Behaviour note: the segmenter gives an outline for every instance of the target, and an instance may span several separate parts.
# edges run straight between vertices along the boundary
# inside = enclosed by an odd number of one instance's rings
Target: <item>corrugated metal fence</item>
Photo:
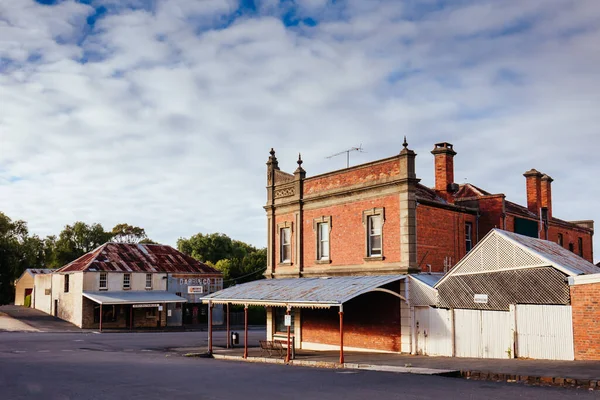
[[[415,307],[415,349],[418,354],[482,358],[510,358],[514,357],[561,360],[574,360],[571,307],[554,305],[518,305],[512,307],[509,312],[499,311],[456,309],[441,309],[421,307]]]
[[[574,360],[572,317],[571,306],[547,305],[516,305],[517,356],[538,359],[565,360]]]

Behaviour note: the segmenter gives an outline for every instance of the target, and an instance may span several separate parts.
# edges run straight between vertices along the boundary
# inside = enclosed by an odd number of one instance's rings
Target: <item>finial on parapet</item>
[[[278,161],[275,155],[275,151],[272,147],[270,151],[270,156],[267,163],[267,166],[271,167],[278,170],[279,169],[278,165]]]
[[[408,149],[408,145],[406,136],[405,134],[404,139],[403,145],[404,149]]]
[[[305,172],[303,168],[302,167],[303,161],[301,157],[301,153],[299,153],[298,160],[297,162],[298,166],[295,172],[296,173],[303,173]]]

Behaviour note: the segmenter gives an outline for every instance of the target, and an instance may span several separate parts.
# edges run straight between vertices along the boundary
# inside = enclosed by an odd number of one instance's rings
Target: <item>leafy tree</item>
[[[144,229],[142,228],[123,223],[115,226],[112,230],[112,241],[119,243],[139,243],[147,239],[147,236]]]
[[[104,231],[102,225],[97,223],[89,225],[83,222],[76,222],[72,225],[66,225],[55,244],[55,254],[56,262],[61,266],[67,264],[111,239],[112,233]]]
[[[14,301],[14,288],[13,284],[14,280],[20,276],[25,268],[26,259],[23,253],[24,247],[23,247],[28,235],[27,226],[24,221],[13,221],[4,214],[0,212],[0,304],[6,304]]]
[[[178,250],[182,252],[211,265],[222,272],[224,277],[225,287],[238,283],[242,283],[262,278],[262,273],[266,266],[266,249],[258,249],[253,246],[241,241],[233,240],[226,235],[220,233],[204,234],[200,233],[193,236],[188,239],[180,238],[177,243]]]

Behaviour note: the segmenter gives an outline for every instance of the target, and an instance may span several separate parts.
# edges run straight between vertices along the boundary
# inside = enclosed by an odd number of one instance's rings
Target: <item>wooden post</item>
[[[212,355],[213,349],[213,345],[212,324],[212,303],[213,302],[209,301],[208,306],[208,353]]]
[[[230,305],[228,302],[226,305],[226,314],[227,312],[226,320],[227,340],[227,346],[225,346],[229,349],[231,347],[231,343],[230,324]]]
[[[244,354],[243,358],[246,359],[248,358],[248,305],[246,304],[244,308],[245,331],[244,344]]]
[[[286,358],[286,362],[287,364],[290,360],[290,353],[291,351],[290,346],[291,326],[287,326],[287,345]],[[289,306],[288,306],[286,311],[286,315],[289,316],[291,311]]]
[[[343,305],[340,305],[339,309],[340,337],[340,357],[339,362],[340,364],[344,364],[344,343],[343,316],[344,312],[343,311]]]
[[[102,304],[100,304],[100,314],[99,327],[99,331],[102,332],[102,325],[103,315]]]

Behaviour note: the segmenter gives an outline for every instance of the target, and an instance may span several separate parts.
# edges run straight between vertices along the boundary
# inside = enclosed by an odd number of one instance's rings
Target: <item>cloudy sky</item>
[[[456,145],[456,182],[468,181],[494,193],[504,192],[510,200],[525,204],[525,171],[533,167],[553,176],[554,215],[565,220],[594,219],[600,222],[597,148],[600,144],[600,8],[595,0],[446,0],[42,0],[0,0],[0,210],[14,219],[25,219],[34,234],[57,234],[64,225],[77,221],[100,222],[108,229],[120,221],[144,227],[151,238],[169,244],[198,232],[222,232],[261,247],[265,245],[265,165],[270,147],[275,147],[282,169],[293,172],[299,151],[309,176],[346,166],[344,156],[328,159],[328,155],[362,144],[366,152],[350,154],[352,165],[399,153],[404,135],[418,155],[417,173],[425,185],[433,185],[433,157],[430,153],[435,142],[448,141]]]

